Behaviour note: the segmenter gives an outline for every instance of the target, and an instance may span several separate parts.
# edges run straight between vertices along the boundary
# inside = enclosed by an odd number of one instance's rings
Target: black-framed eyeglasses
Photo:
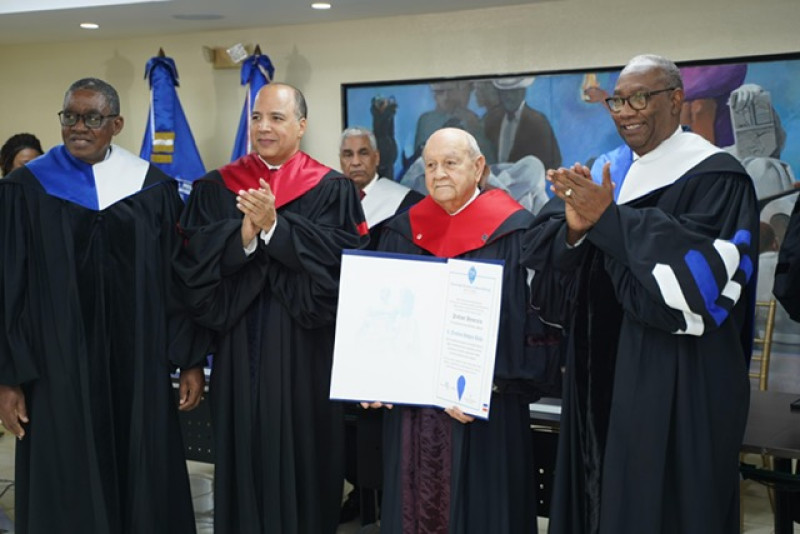
[[[622,110],[626,102],[634,110],[640,111],[646,109],[647,106],[651,97],[657,94],[677,89],[677,87],[670,87],[653,91],[635,93],[627,97],[615,96],[604,99],[611,112],[618,113]]]
[[[106,119],[120,116],[116,114],[103,115],[98,113],[80,114],[61,110],[58,114],[61,125],[67,127],[74,126],[78,121],[82,119],[86,127],[92,129],[100,128],[104,123]]]

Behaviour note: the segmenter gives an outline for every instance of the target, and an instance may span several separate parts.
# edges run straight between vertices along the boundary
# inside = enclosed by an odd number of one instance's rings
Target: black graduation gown
[[[347,427],[346,446],[346,469],[345,478],[359,487],[358,472],[375,486],[379,485],[381,480],[382,446],[382,410],[365,410],[357,403],[343,405],[346,415],[356,419],[356,426]],[[380,235],[387,222],[397,215],[406,211],[425,197],[415,190],[409,190],[399,204],[393,215],[369,227],[369,241],[364,249],[371,250],[377,250]],[[358,457],[357,453],[359,448],[379,451],[371,457],[374,461]],[[382,177],[378,180],[390,180]],[[362,514],[369,513],[362,510]]]
[[[780,249],[775,275],[773,290],[773,294],[788,313],[792,320],[800,322],[800,197],[795,203],[783,242]],[[793,505],[793,518],[794,522],[800,522],[800,494],[794,493],[792,497]],[[795,472],[800,472],[800,468],[796,467]]]
[[[217,170],[196,181],[180,224],[187,240],[176,265],[187,290],[186,298],[198,322],[216,333],[211,380],[212,413],[215,439],[215,533],[220,534],[258,533],[321,534],[336,532],[344,473],[342,404],[329,402],[334,326],[342,248],[359,248],[367,242],[357,228],[365,226],[355,186],[345,177],[326,168],[328,172],[309,192],[278,208],[277,227],[268,247],[259,237],[256,251],[249,257],[244,253],[240,236],[241,216],[232,193]]]
[[[726,154],[717,154],[697,165],[676,182],[625,205],[611,205],[588,234],[586,242],[574,249],[567,249],[563,201],[552,199],[526,237],[523,262],[537,271],[532,294],[546,320],[565,322],[570,330],[558,459],[550,522],[550,533],[704,533],[738,532],[738,455],[747,417],[749,398],[747,367],[752,342],[758,235],[758,211],[751,181],[736,160]],[[657,270],[671,270],[692,314],[702,320],[705,331],[701,336],[672,334],[688,327],[683,313],[667,304],[654,275]],[[713,245],[727,249],[738,261],[727,271]],[[736,304],[719,289],[738,287],[742,293]]]
[[[794,321],[800,321],[800,198],[795,204],[779,254],[773,289],[773,293],[777,299],[786,310]]]
[[[405,212],[425,197],[424,195],[414,190],[409,190],[399,205],[393,216],[369,227],[369,242],[366,249],[371,250],[377,250],[378,245],[382,231],[386,225],[393,217]],[[383,180],[387,178],[379,178]]]
[[[527,271],[519,265],[522,231],[532,223],[532,215],[520,207],[487,238],[485,246],[457,256],[463,259],[501,259],[505,261],[501,314],[495,369],[495,391],[492,395],[490,417],[486,421],[477,419],[469,424],[457,422],[439,408],[406,407],[395,405],[393,409],[384,411],[384,478],[381,529],[382,534],[445,532],[452,534],[523,534],[537,531],[535,486],[530,425],[529,403],[535,398],[533,383],[540,375],[544,360],[536,344],[526,345],[528,298]],[[447,491],[437,486],[410,489],[403,463],[416,463],[409,457],[421,451],[439,465],[443,477],[449,476],[449,502],[438,502],[440,506],[449,506],[449,524],[443,532],[440,525],[427,525],[419,513],[405,513],[404,490],[413,492],[419,500],[431,505],[446,497]],[[407,211],[388,221],[381,236],[378,250],[417,255],[432,255],[415,244]],[[433,425],[449,430],[449,448],[437,443],[436,430],[415,434],[406,427],[408,417],[438,420]],[[409,524],[408,515],[414,516],[415,524]]]
[[[0,181],[0,211],[2,219],[2,257],[0,261],[3,325],[0,331],[0,382],[9,385],[22,384],[30,419],[24,439],[16,444],[16,532],[23,534],[88,533],[96,534],[195,533],[195,526],[185,460],[170,374],[175,365],[187,368],[201,363],[206,354],[192,345],[192,324],[181,317],[173,293],[171,257],[180,245],[176,225],[182,205],[174,181],[151,165],[142,190],[98,212],[49,195],[26,167]]]

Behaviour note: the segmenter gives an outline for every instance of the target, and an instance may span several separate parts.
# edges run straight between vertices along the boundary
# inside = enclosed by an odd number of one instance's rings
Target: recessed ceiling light
[[[85,22],[80,24],[80,27],[84,29],[91,30],[99,29],[99,25],[95,23],[94,23]]]
[[[326,10],[331,8],[331,4],[328,2],[315,2],[311,4],[312,9],[322,10]]]
[[[173,15],[173,18],[181,20],[193,20],[198,21],[215,20],[224,19],[223,15],[217,14],[204,14],[179,14]]]

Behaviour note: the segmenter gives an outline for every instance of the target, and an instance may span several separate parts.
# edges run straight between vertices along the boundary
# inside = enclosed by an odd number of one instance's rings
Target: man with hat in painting
[[[535,77],[507,77],[497,79],[492,82],[499,95],[501,106],[490,109],[484,118],[486,136],[492,141],[497,149],[497,162],[514,162],[527,155],[533,155],[541,160],[546,169],[555,168],[561,164],[561,155],[559,146],[550,123],[545,115],[530,107],[525,100],[526,92],[533,82]]]

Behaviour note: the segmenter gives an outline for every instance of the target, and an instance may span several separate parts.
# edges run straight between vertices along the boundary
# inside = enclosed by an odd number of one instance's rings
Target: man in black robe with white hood
[[[550,522],[551,533],[738,533],[738,454],[745,427],[749,400],[747,367],[751,350],[758,246],[758,212],[752,182],[736,159],[679,126],[683,90],[679,71],[672,62],[657,56],[638,56],[623,69],[613,94],[606,102],[631,158],[612,156],[596,178],[582,165],[547,172],[554,196],[526,237],[523,263],[536,270],[532,299],[546,320],[563,323],[569,336],[559,451]],[[629,160],[628,170],[610,168]],[[622,183],[611,183],[611,173],[622,178]]]
[[[339,156],[342,171],[356,186],[360,192],[362,208],[364,212],[370,235],[369,248],[373,250],[377,247],[378,239],[382,228],[390,218],[405,211],[425,197],[420,193],[400,184],[389,178],[379,176],[377,171],[380,163],[380,156],[374,134],[370,130],[360,127],[352,127],[344,130],[341,135]]]
[[[176,226],[182,206],[175,181],[152,165],[111,142],[123,127],[118,94],[107,82],[88,77],[74,83],[66,93],[60,118],[63,143],[0,181],[0,211],[2,218],[0,368],[0,420],[19,439],[16,452],[15,529],[19,534],[84,534],[195,533],[195,526],[185,460],[170,374],[176,366],[181,367],[180,410],[195,408],[203,390],[204,347],[195,343],[195,330],[178,303],[171,261],[181,242]]]

